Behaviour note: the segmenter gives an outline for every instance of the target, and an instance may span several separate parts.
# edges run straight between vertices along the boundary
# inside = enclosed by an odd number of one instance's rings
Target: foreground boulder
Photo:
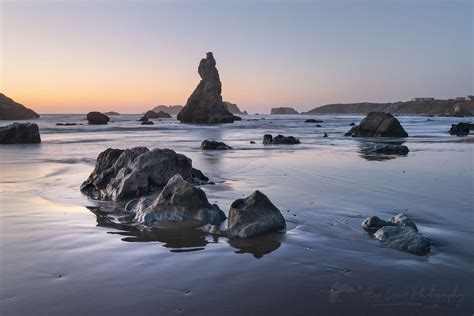
[[[150,150],[145,147],[135,147],[135,148],[123,150],[110,148],[99,154],[94,170],[89,177],[81,186],[81,191],[100,199],[111,200],[120,200],[131,197],[137,197],[161,190],[174,175],[179,174],[187,181],[199,183],[206,182],[201,179],[197,179],[192,175],[201,175],[205,178],[200,171],[193,171],[191,159],[170,149],[156,149]]]
[[[370,233],[377,239],[387,246],[402,251],[408,252],[417,255],[425,255],[429,253],[431,246],[430,241],[418,232],[418,228],[414,222],[404,214],[400,213],[387,221],[382,220],[376,216],[366,218],[362,224],[363,228]]]
[[[229,150],[233,148],[231,147],[226,144],[222,142],[214,141],[204,140],[201,144],[200,148],[204,150]]]
[[[87,117],[88,123],[92,125],[103,125],[107,124],[110,120],[110,118],[106,115],[102,113],[94,111],[93,112],[89,112],[86,117]]]
[[[198,73],[202,79],[192,94],[188,99],[186,104],[182,110],[177,114],[177,119],[185,123],[199,123],[203,124],[216,123],[232,123],[235,121],[235,117],[231,112],[230,113],[222,100],[221,91],[221,83],[218,71],[216,68],[216,62],[211,52],[208,52],[206,58],[201,60],[198,69]]]
[[[16,102],[0,92],[0,120],[18,120],[33,119],[41,117],[37,113],[21,104]]]
[[[288,136],[278,135],[277,136],[273,138],[274,137],[270,134],[265,134],[263,138],[263,144],[300,144],[300,140],[292,136]]]
[[[470,130],[474,130],[474,124],[462,122],[457,123],[459,124],[453,124],[450,129],[449,132],[450,135],[460,136],[464,136],[469,135],[470,131]]]
[[[404,145],[392,144],[372,144],[366,146],[361,149],[361,152],[365,154],[373,154],[394,155],[406,155],[410,152],[408,147]]]
[[[206,224],[215,225],[220,225],[226,218],[224,212],[215,204],[210,204],[203,190],[194,186],[183,178],[179,173],[168,180],[168,182],[160,194],[154,202],[150,204],[149,200],[143,199],[131,210],[136,213],[134,222],[146,225],[152,225],[153,223],[165,221],[178,222],[182,222],[196,220],[200,222],[198,227]]]
[[[6,126],[0,127],[0,144],[10,144],[33,143],[40,143],[41,141],[38,125],[33,123],[14,123]]]
[[[227,229],[224,233],[229,237],[236,236],[243,238],[248,238],[268,232],[277,231],[284,231],[286,228],[286,222],[278,208],[262,193],[259,190],[255,191],[249,196],[247,198],[239,199],[233,202],[230,208]]]
[[[400,123],[392,114],[384,112],[370,112],[361,122],[358,126],[355,126],[349,130],[344,136],[361,137],[408,137],[407,132],[403,128]]]

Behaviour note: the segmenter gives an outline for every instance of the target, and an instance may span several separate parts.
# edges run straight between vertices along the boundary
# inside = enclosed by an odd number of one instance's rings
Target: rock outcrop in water
[[[273,115],[293,115],[300,114],[294,108],[290,107],[279,107],[275,108],[272,108],[270,114]]]
[[[459,124],[453,124],[449,131],[450,136],[451,135],[460,136],[464,136],[469,135],[470,131],[470,130],[474,130],[474,124],[462,122],[457,123]]]
[[[300,144],[300,140],[292,136],[288,136],[278,135],[275,137],[274,137],[270,134],[265,134],[263,138],[263,144]]]
[[[232,113],[232,114],[243,115],[247,115],[249,114],[245,111],[242,112],[239,108],[238,105],[230,102],[225,101],[222,103],[224,103],[228,111]]]
[[[156,112],[151,110],[150,110],[146,112],[139,121],[147,121],[150,119],[166,118],[170,118],[172,117],[170,114],[163,111]]]
[[[190,97],[189,97],[185,106],[177,115],[177,119],[185,123],[199,123],[203,124],[216,123],[231,123],[236,120],[235,116],[227,110],[227,108],[222,100],[221,91],[221,83],[213,54],[209,51],[206,58],[201,60],[198,69],[198,73],[202,79]]]
[[[17,144],[36,143],[40,143],[41,141],[38,125],[33,123],[14,123],[6,126],[0,127],[0,144]]]
[[[200,148],[204,150],[229,150],[233,148],[222,142],[206,140],[204,140],[201,144]]]
[[[81,186],[81,191],[100,199],[111,200],[121,200],[125,198],[137,197],[157,191],[161,190],[174,175],[179,174],[187,181],[193,181],[197,183],[205,182],[204,178],[198,179],[194,177],[201,175],[205,178],[199,170],[194,171],[192,167],[192,163],[191,159],[170,149],[156,149],[150,150],[145,147],[135,147],[135,148],[123,150],[110,148],[99,154],[96,163],[95,168],[89,177]]]
[[[262,193],[259,190],[255,191],[248,197],[234,201],[230,207],[227,230],[223,233],[227,236],[231,237],[234,236],[242,238],[249,238],[261,234],[274,231],[284,231],[286,228],[286,222],[278,208]]]
[[[145,199],[140,200],[132,211],[136,212],[134,222],[146,225],[152,225],[153,223],[165,221],[178,222],[183,222],[195,220],[200,222],[199,227],[205,224],[216,225],[220,225],[226,218],[224,212],[215,204],[210,204],[203,190],[194,186],[183,178],[179,173],[171,178],[155,201],[151,203]]]
[[[408,137],[407,132],[403,128],[400,123],[392,114],[384,112],[370,112],[360,123],[359,125],[351,128],[350,131],[345,134],[345,136],[360,137]]]
[[[40,117],[37,113],[21,104],[16,102],[0,92],[0,120],[21,120],[38,118]]]
[[[321,120],[311,119],[307,119],[306,118],[305,123],[320,123],[324,122]]]
[[[391,218],[389,221],[385,221],[375,216],[366,218],[362,224],[363,228],[368,232],[374,235],[374,237],[387,246],[398,250],[408,252],[417,255],[425,255],[429,253],[431,246],[430,241],[420,234],[416,225],[413,221],[404,214],[401,213]]]
[[[102,113],[95,111],[91,112],[89,112],[86,117],[90,125],[106,125],[110,120],[110,118],[106,115]]]

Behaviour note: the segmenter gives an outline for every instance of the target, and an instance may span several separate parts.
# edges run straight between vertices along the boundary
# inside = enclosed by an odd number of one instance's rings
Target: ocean
[[[154,313],[160,315],[337,315],[382,313],[386,315],[471,315],[474,308],[474,234],[473,225],[474,203],[474,136],[458,137],[447,134],[451,124],[470,120],[444,117],[399,116],[399,120],[410,136],[405,139],[382,140],[405,144],[411,151],[405,156],[369,155],[362,153],[365,147],[381,140],[344,137],[352,122],[358,124],[362,116],[289,116],[250,115],[233,124],[209,125],[180,124],[176,119],[154,120],[155,125],[143,126],[137,120],[139,115],[112,116],[109,125],[88,126],[84,115],[42,115],[35,123],[39,124],[42,144],[2,145],[0,149],[0,315],[146,315]],[[286,234],[271,233],[250,240],[219,238],[193,230],[178,231],[169,229],[148,234],[131,229],[121,219],[122,203],[92,200],[80,192],[79,187],[92,171],[98,154],[107,148],[129,148],[137,146],[152,148],[170,148],[191,158],[195,166],[216,184],[202,186],[210,202],[217,203],[226,214],[232,201],[260,189],[282,212],[288,225]],[[421,257],[388,248],[372,238],[360,227],[364,217],[375,215],[385,219],[404,211],[417,223],[421,233],[430,239],[433,245],[431,253]],[[263,134],[294,136],[300,139],[300,145],[262,145]],[[222,141],[234,148],[228,151],[202,151],[199,144],[205,139]],[[307,118],[321,119],[322,123],[304,123]],[[55,126],[67,122],[82,124],[75,126]]]

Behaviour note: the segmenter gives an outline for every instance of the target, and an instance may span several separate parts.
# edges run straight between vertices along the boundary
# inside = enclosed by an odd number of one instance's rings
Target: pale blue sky
[[[198,82],[197,65],[208,50],[214,52],[223,85],[223,98],[253,112],[263,112],[274,106],[294,106],[301,110],[324,104],[341,102],[406,100],[418,96],[445,98],[473,94],[473,1],[355,1],[196,1],[1,1],[1,74],[0,90],[18,100],[35,107],[41,112],[71,112],[91,108],[115,109],[125,112],[138,112],[157,104],[184,104]]]

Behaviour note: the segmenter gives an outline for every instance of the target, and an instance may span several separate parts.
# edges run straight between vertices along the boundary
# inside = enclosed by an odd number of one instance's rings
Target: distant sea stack
[[[175,116],[183,109],[183,106],[181,105],[168,105],[170,106],[164,105],[159,105],[155,107],[151,110],[157,113],[161,111]]]
[[[216,123],[232,123],[237,119],[227,108],[222,100],[221,91],[221,83],[218,71],[216,67],[216,62],[213,56],[212,52],[208,52],[206,58],[201,60],[198,68],[198,72],[201,78],[200,82],[192,94],[188,99],[186,104],[182,110],[177,114],[177,119],[184,123],[199,123],[203,124]]]
[[[238,106],[239,105],[230,102],[224,101],[224,103],[226,106],[227,110],[233,114],[242,115],[248,115],[247,111],[243,111],[243,113]]]
[[[474,100],[467,98],[464,100],[455,99],[443,100],[437,100],[430,98],[416,98],[412,100],[404,102],[384,103],[372,103],[366,102],[360,103],[338,104],[330,104],[315,108],[303,114],[367,114],[374,111],[385,112],[389,112],[395,115],[422,115],[445,116],[452,116],[461,117],[474,115]]]
[[[120,113],[113,111],[107,111],[109,112],[105,112],[104,114],[110,116],[119,116],[120,114]]]
[[[0,120],[21,120],[38,118],[40,117],[37,113],[21,104],[18,103],[13,100],[0,92]]]
[[[272,108],[270,114],[273,115],[293,115],[300,114],[294,108],[290,107],[279,107],[275,108]]]

